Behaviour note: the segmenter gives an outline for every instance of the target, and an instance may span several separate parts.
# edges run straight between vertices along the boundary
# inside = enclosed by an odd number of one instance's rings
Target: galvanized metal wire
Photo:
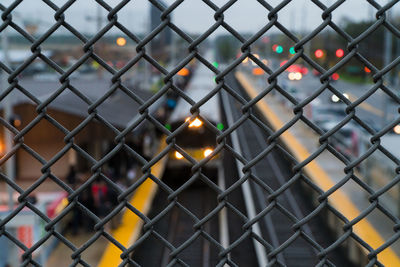
[[[42,175],[28,188],[24,190],[4,173],[0,173],[1,179],[19,193],[18,206],[5,218],[0,221],[0,236],[4,236],[23,250],[21,266],[40,265],[33,257],[34,252],[50,238],[56,238],[70,249],[74,265],[90,266],[80,255],[102,236],[120,249],[121,265],[129,264],[138,265],[130,257],[130,253],[151,234],[172,250],[173,263],[184,264],[178,254],[193,243],[196,237],[201,235],[218,248],[220,258],[219,267],[225,264],[236,265],[228,256],[237,244],[251,236],[267,248],[270,265],[279,264],[278,255],[300,236],[318,251],[319,265],[329,264],[328,254],[348,239],[352,239],[368,251],[369,266],[375,265],[382,266],[377,257],[381,252],[400,238],[399,218],[380,202],[379,198],[399,181],[400,160],[381,145],[380,139],[400,122],[400,116],[379,131],[374,130],[357,115],[356,110],[365,100],[380,89],[400,105],[400,99],[385,82],[385,75],[396,67],[400,61],[400,57],[395,58],[390,64],[379,69],[360,53],[358,46],[379,27],[383,27],[396,37],[400,39],[400,31],[387,18],[387,13],[397,1],[392,1],[383,6],[372,0],[367,1],[375,10],[376,22],[354,39],[332,20],[332,15],[346,0],[339,0],[328,6],[318,0],[311,0],[322,12],[323,22],[305,36],[300,39],[278,20],[279,12],[289,4],[290,0],[283,1],[275,7],[266,1],[257,0],[265,9],[269,22],[250,38],[246,38],[224,20],[224,13],[237,2],[232,0],[220,7],[210,0],[203,0],[204,4],[214,11],[214,25],[194,39],[172,22],[171,15],[183,2],[179,0],[167,7],[154,0],[148,1],[161,11],[161,24],[142,38],[128,30],[118,19],[118,14],[131,0],[122,0],[114,7],[101,0],[95,0],[107,13],[107,23],[93,36],[88,38],[67,22],[65,13],[76,1],[70,0],[59,6],[49,0],[42,1],[54,11],[54,24],[44,33],[34,37],[14,21],[13,14],[23,0],[15,0],[8,7],[0,4],[1,16],[0,35],[4,30],[12,28],[29,42],[32,55],[15,69],[0,61],[0,68],[7,76],[8,88],[1,88],[0,101],[16,90],[36,103],[36,118],[21,130],[16,129],[6,118],[1,117],[0,124],[14,134],[14,145],[0,161],[1,166],[19,150],[23,150],[42,164]],[[198,162],[183,151],[175,142],[175,138],[185,127],[181,127],[171,133],[149,112],[149,108],[170,90],[174,91],[192,105],[191,112],[197,117],[201,105],[213,96],[225,91],[241,105],[242,117],[222,132],[204,118],[208,126],[215,132],[218,145],[215,153],[225,150],[243,163],[244,167],[240,179],[229,188],[222,190],[201,172],[201,168],[207,162]],[[372,70],[374,83],[357,101],[351,102],[337,89],[329,77],[354,58]],[[252,45],[275,27],[294,43],[295,55],[277,70],[272,70],[252,53]],[[223,28],[241,42],[241,55],[221,71],[205,59],[198,48],[217,28]],[[186,96],[183,90],[176,85],[174,78],[192,59],[196,59],[216,74],[214,90],[197,103]],[[304,115],[304,108],[326,90],[335,94],[345,103],[347,116],[335,127],[326,133]],[[300,59],[321,73],[320,87],[304,100],[298,101],[283,88],[278,80],[285,70]],[[70,77],[87,59],[92,59],[112,75],[109,91],[96,101],[92,101],[70,82]],[[268,84],[257,97],[248,101],[232,89],[226,81],[227,75],[234,72],[246,57],[250,59],[268,74]],[[305,47],[316,35],[329,28],[347,41],[347,53],[334,67],[325,69],[309,55],[305,54]],[[82,42],[83,56],[75,63],[65,70],[43,53],[41,45],[62,26]],[[120,70],[115,69],[96,53],[94,46],[112,28],[117,28],[135,43],[137,54]],[[153,229],[154,224],[175,205],[197,221],[194,227],[196,235],[179,247],[175,247]],[[152,174],[151,168],[171,150],[179,151],[194,164],[192,179],[175,191]],[[61,86],[44,100],[39,99],[21,85],[18,77],[37,57],[60,75],[59,81]],[[170,29],[187,43],[187,56],[169,71],[155,60],[146,49],[146,45],[166,28]],[[162,74],[164,85],[150,100],[144,100],[125,86],[120,78],[136,64],[144,59]],[[294,164],[292,178],[275,191],[250,169],[275,148],[280,149]],[[346,177],[325,193],[305,174],[304,167],[327,150],[347,166],[343,169]],[[357,176],[355,168],[376,151],[380,151],[397,166],[396,171],[397,175],[391,184],[377,191]],[[351,160],[345,157],[332,146],[328,139],[350,121],[354,121],[371,135],[371,145],[365,153]],[[259,157],[248,160],[229,145],[229,135],[246,121],[251,121],[270,136],[267,141],[268,146]],[[218,195],[218,204],[206,218],[198,218],[178,201],[177,195],[187,188],[194,179],[203,179]],[[68,89],[88,105],[86,118],[74,129],[70,131],[47,113],[47,107],[61,94]],[[281,135],[299,121],[302,121],[319,135],[320,146],[305,160],[298,162],[280,142]],[[79,195],[99,177],[103,178],[108,185],[118,192],[118,204],[110,214],[101,220],[78,200]],[[128,196],[148,178],[169,194],[167,209],[161,214],[151,219],[130,204]],[[46,120],[63,133],[65,146],[48,161],[24,142],[24,136],[42,120]],[[294,117],[280,129],[275,131],[255,114],[254,109],[257,102],[274,90],[293,104]],[[241,237],[226,248],[201,228],[209,218],[217,215],[224,206],[245,221]],[[74,142],[74,137],[91,122],[96,120],[114,134],[115,148],[98,161]],[[123,191],[102,172],[102,167],[115,155],[123,149],[142,165],[143,176],[128,188]],[[149,122],[166,136],[167,147],[148,161],[131,148],[124,138],[144,121]],[[91,164],[91,177],[81,186],[74,190],[61,179],[52,173],[51,168],[69,149],[73,149]],[[278,197],[297,180],[304,180],[319,196],[319,203],[312,213],[303,218],[299,218],[279,203]],[[278,209],[292,221],[293,236],[279,247],[275,247],[262,236],[255,235],[250,227],[273,209]],[[138,115],[125,129],[119,129],[98,113],[97,108],[115,92],[121,90],[133,101],[139,104]],[[69,204],[56,218],[50,219],[26,198],[48,178],[68,193]],[[356,183],[368,193],[370,205],[355,218],[350,220],[329,203],[329,197],[350,180]],[[251,180],[261,187],[268,196],[268,203],[258,215],[250,220],[228,201],[227,196],[247,180]],[[105,225],[125,207],[144,220],[144,234],[131,247],[125,247],[104,229]],[[5,229],[7,225],[26,206],[46,222],[45,235],[29,248]],[[302,226],[317,216],[322,209],[328,209],[344,223],[343,234],[328,248],[321,247]],[[394,223],[393,236],[378,248],[374,249],[351,228],[376,210]],[[54,227],[75,208],[79,208],[96,222],[93,236],[78,248]]]

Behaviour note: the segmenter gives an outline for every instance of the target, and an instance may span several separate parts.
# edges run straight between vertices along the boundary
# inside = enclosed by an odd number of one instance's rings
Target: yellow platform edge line
[[[329,203],[336,209],[341,212],[344,216],[350,220],[356,217],[361,213],[352,202],[347,195],[340,190],[339,190],[329,196]],[[374,249],[376,249],[384,243],[384,240],[366,218],[354,225],[352,230]],[[326,191],[331,188],[335,184],[328,174],[322,169],[318,163],[314,160],[305,166],[305,170],[310,178],[323,190]],[[285,132],[281,135],[281,139],[285,144],[295,158],[300,162],[309,157],[310,155],[309,151],[299,142],[289,130]],[[256,104],[270,123],[274,130],[278,130],[284,125],[277,115],[270,109],[265,101],[261,100],[256,103]],[[378,254],[378,260],[386,266],[400,266],[400,259],[394,251],[389,247]],[[258,94],[257,92],[250,82],[242,72],[236,72],[235,76],[251,98],[255,98]]]
[[[127,209],[123,215],[121,225],[110,234],[126,248],[133,244],[138,238],[144,221],[131,211]],[[138,187],[130,201],[130,204],[144,214],[147,215],[150,209],[154,197],[157,191],[157,185],[149,178]],[[120,258],[121,250],[113,244],[109,243],[106,248],[104,253],[97,267],[105,267],[118,266],[123,260]],[[160,179],[164,172],[167,156],[165,156],[155,164],[151,169],[151,173],[156,177]],[[157,151],[160,152],[166,147],[165,138],[161,138],[160,147]]]

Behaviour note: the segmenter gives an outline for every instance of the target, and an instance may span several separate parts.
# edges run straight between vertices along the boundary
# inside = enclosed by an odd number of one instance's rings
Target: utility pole
[[[392,36],[389,30],[385,29],[384,36],[384,45],[383,64],[383,68],[390,64],[390,63],[392,59]],[[382,128],[386,126],[387,120],[387,108],[389,104],[389,97],[384,94],[382,96],[383,107],[383,111]],[[386,76],[386,77],[388,81],[388,85],[391,86],[392,84],[392,74],[390,70],[384,77]],[[390,14],[391,10],[390,9],[386,11],[386,20],[390,20]]]
[[[99,3],[97,6],[96,16],[89,15],[84,18],[88,21],[96,21],[96,31],[98,32],[100,31],[102,27],[102,23],[104,19],[102,17],[102,7]]]
[[[151,83],[150,78],[151,80],[151,75],[149,67],[150,67],[150,64],[146,61],[148,60],[143,59],[143,76],[142,89],[149,91],[150,89]],[[143,27],[145,30],[145,35],[153,30],[151,27],[151,23],[148,22],[151,20],[151,16],[150,15],[150,19],[146,20],[146,18],[143,22]],[[150,49],[151,51],[151,48]]]
[[[3,63],[7,66],[9,66],[8,41],[7,29],[4,29],[1,34],[2,39]],[[15,181],[15,155],[8,159],[5,163],[5,172],[7,176],[11,181]],[[12,93],[10,93],[7,100],[3,104],[3,117],[5,121],[9,121],[13,113]],[[4,126],[4,142],[5,146],[4,155],[11,151],[13,144],[13,136],[11,132]],[[12,187],[8,186],[8,193],[9,197],[8,204],[9,211],[12,211],[14,207],[13,199],[13,195],[14,191]],[[6,90],[9,84],[7,80],[7,72],[3,70],[1,77],[1,90]]]
[[[102,6],[99,4],[97,4],[97,6],[96,15],[90,15],[85,17],[86,20],[89,21],[95,21],[96,23],[96,32],[92,35],[94,35],[100,31],[102,27],[102,23],[104,19],[102,17]],[[95,53],[99,53],[101,49],[100,40],[94,44]],[[98,78],[102,79],[103,78],[103,74],[102,70],[99,65],[97,71]]]
[[[102,25],[102,6],[99,4],[97,4],[97,15],[96,19],[97,23],[97,31],[98,33],[101,29]]]
[[[302,37],[306,36],[307,34],[307,20],[308,16],[307,13],[308,9],[307,6],[307,2],[308,1],[304,0],[302,13],[303,17],[302,22]],[[304,47],[304,52],[307,54],[305,55],[311,56],[311,41],[308,41],[310,42],[305,43],[303,47]]]

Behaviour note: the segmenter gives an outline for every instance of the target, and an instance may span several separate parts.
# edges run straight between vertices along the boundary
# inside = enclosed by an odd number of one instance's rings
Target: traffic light
[[[343,49],[337,49],[335,55],[336,53],[336,57],[340,58],[344,56],[344,52]]]
[[[294,55],[296,53],[294,47],[290,47],[289,52],[290,54]]]
[[[190,73],[189,69],[185,68],[183,68],[181,69],[177,72],[178,77],[179,76],[188,76]]]
[[[279,45],[275,44],[272,46],[273,51],[279,54],[281,54],[283,51],[283,47]]]
[[[315,57],[318,58],[322,58],[324,56],[324,52],[320,49],[317,49],[315,52]]]
[[[253,68],[252,73],[254,73],[252,74],[256,76],[263,75],[265,73],[263,69],[259,67],[257,68]]]

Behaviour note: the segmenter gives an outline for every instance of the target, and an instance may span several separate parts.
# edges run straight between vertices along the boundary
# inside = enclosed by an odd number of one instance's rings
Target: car
[[[348,122],[334,133],[328,138],[329,143],[339,152],[347,158],[351,159],[359,156],[359,146],[361,134],[360,128],[352,122]],[[328,121],[320,124],[319,127],[325,132],[329,131],[338,125],[341,122],[337,120],[331,120],[333,121]]]
[[[330,99],[332,101],[330,102],[337,103],[343,103],[343,101],[335,94],[333,94]],[[347,93],[343,93],[343,96],[348,99],[349,99],[349,94]]]
[[[339,121],[344,118],[347,114],[346,114],[344,109],[339,107],[331,107],[324,105],[317,105],[311,107],[311,118],[310,118],[313,123],[317,125],[321,125],[323,123],[333,121]]]

